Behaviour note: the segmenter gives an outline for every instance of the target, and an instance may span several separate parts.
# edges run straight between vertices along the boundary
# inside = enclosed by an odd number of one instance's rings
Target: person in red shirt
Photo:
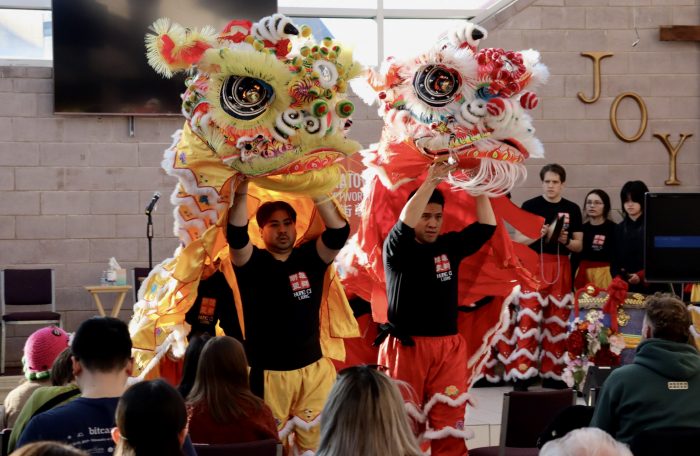
[[[211,338],[206,344],[201,354],[194,385],[187,399],[187,407],[189,419],[189,432],[193,443],[223,444],[238,443],[270,439],[278,439],[277,426],[271,410],[264,402],[250,391],[247,368],[248,364],[244,349],[240,342],[229,336]]]

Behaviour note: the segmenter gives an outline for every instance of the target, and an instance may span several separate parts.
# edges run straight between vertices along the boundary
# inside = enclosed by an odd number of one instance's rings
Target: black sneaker
[[[552,379],[550,378],[544,378],[542,381],[542,388],[555,389],[559,390],[568,388],[568,386],[564,381]]]
[[[524,380],[520,380],[518,379],[513,381],[513,390],[516,391],[528,391],[529,386],[533,384],[534,380],[533,378],[529,378]]]
[[[496,382],[490,382],[486,377],[482,377],[482,378],[475,382],[472,386],[474,388],[498,387],[505,385],[505,381],[501,380],[500,380]]]

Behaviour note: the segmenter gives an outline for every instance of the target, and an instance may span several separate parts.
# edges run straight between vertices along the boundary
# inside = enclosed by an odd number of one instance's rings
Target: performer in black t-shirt
[[[536,273],[542,284],[538,290],[523,290],[518,303],[517,321],[514,333],[517,337],[516,345],[508,358],[506,365],[506,377],[515,380],[517,389],[526,389],[531,380],[538,374],[538,363],[540,359],[539,374],[543,379],[543,386],[566,387],[560,378],[565,364],[565,345],[568,321],[572,299],[572,278],[569,253],[581,251],[583,235],[580,209],[576,204],[562,197],[562,193],[566,179],[566,173],[563,167],[557,164],[548,164],[541,169],[540,174],[544,194],[524,202],[522,208],[545,219],[541,234],[543,238],[532,240],[520,235],[514,240],[527,244],[539,254],[539,264]],[[555,223],[558,218],[563,218],[563,226],[557,239],[547,243],[544,238],[551,223]]]
[[[467,345],[457,328],[458,304],[458,269],[462,259],[478,251],[490,238],[495,231],[496,219],[487,196],[476,196],[477,221],[460,231],[440,235],[444,202],[444,198],[436,187],[454,167],[443,163],[431,165],[425,181],[405,205],[398,221],[390,231],[384,243],[383,256],[387,287],[389,325],[385,329],[384,336],[389,335],[383,342],[379,351],[379,363],[387,366],[392,377],[405,381],[410,384],[415,396],[404,390],[405,397],[420,417],[427,417],[430,430],[424,434],[424,438],[431,440],[431,453],[437,455],[466,455],[464,439],[464,413],[467,400]]]
[[[594,189],[587,194],[584,203],[584,213],[587,221],[582,225],[583,237],[582,249],[580,253],[573,255],[572,262],[576,271],[574,282],[574,290],[585,287],[589,282],[600,289],[607,289],[611,282],[610,266],[614,252],[615,238],[615,223],[608,218],[611,208],[610,196],[602,189]]]
[[[266,249],[254,247],[248,237],[247,194],[248,183],[244,180],[235,191],[234,200],[230,213],[227,237],[243,306],[246,352],[251,369],[251,387],[261,393],[273,412],[282,440],[295,428],[295,446],[300,453],[317,448],[319,436],[320,414],[336,375],[332,362],[322,354],[320,339],[320,308],[326,270],[348,238],[349,226],[329,198],[315,199],[315,206],[327,227],[321,236],[296,247],[296,213],[292,206],[282,201],[264,203],[257,211],[256,218]]]
[[[188,341],[193,337],[207,333],[214,336],[217,323],[226,335],[242,340],[241,330],[235,308],[233,293],[222,271],[216,271],[209,277],[200,281],[197,291],[197,298],[185,317],[186,321],[191,325],[191,330],[188,336]]]

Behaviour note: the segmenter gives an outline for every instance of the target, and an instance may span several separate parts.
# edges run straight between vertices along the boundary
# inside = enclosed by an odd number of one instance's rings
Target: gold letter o
[[[643,99],[638,94],[631,92],[624,92],[617,96],[612,103],[610,113],[610,119],[612,128],[617,137],[623,141],[628,142],[634,142],[640,139],[646,130],[648,117],[647,114],[647,109]],[[617,108],[622,99],[626,98],[627,96],[635,100],[641,112],[641,124],[639,129],[635,135],[631,137],[625,137],[619,128],[617,121]]]

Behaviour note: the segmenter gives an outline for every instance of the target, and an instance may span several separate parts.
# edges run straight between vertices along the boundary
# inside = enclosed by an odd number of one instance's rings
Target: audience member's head
[[[644,194],[650,191],[644,182],[638,180],[636,181],[628,181],[623,186],[620,193],[621,205],[626,215],[636,220],[643,212],[644,204]]]
[[[667,340],[675,342],[685,343],[689,341],[690,333],[689,329],[691,322],[687,307],[684,303],[672,295],[658,293],[647,298],[646,303],[646,312],[643,324],[642,333],[642,338],[655,338]]]
[[[112,430],[112,437],[117,444],[115,455],[120,456],[145,456],[160,455],[164,456],[183,455],[182,446],[187,434],[187,414],[184,401],[177,390],[162,380],[139,382],[127,389],[120,399],[116,411],[116,423],[117,427]]]
[[[589,426],[594,412],[594,406],[578,405],[574,405],[565,408],[555,416],[538,438],[537,445],[539,449],[548,442],[564,436],[574,430]]]
[[[74,377],[72,366],[72,353],[70,348],[67,348],[61,352],[56,359],[51,369],[50,375],[51,381],[53,386],[63,386],[73,381]]]
[[[412,431],[402,397],[397,386],[389,377],[370,366],[354,366],[341,371],[336,382],[331,391],[321,415],[321,435],[317,456],[381,455],[386,456],[417,456],[422,454]]]
[[[23,368],[25,376],[28,380],[35,381],[48,380],[50,377],[50,372],[54,362],[61,352],[69,346],[69,335],[63,330],[55,326],[50,326],[38,330],[31,334],[24,345]]]
[[[611,208],[611,201],[609,196],[603,189],[592,189],[586,196],[584,200],[584,214],[586,217],[593,218],[597,216],[601,216],[605,219],[608,219]]]
[[[625,444],[618,442],[611,436],[601,429],[588,427],[578,429],[570,432],[560,439],[553,440],[545,444],[539,452],[539,456],[632,456],[631,452]]]
[[[205,345],[199,360],[196,378],[192,389],[188,397],[188,404],[195,405],[199,403],[206,404],[209,411],[215,422],[224,424],[232,419],[246,416],[244,405],[250,405],[254,408],[262,408],[263,401],[252,394],[249,387],[247,361],[243,345],[237,340],[228,336],[223,336],[210,339]]]
[[[185,352],[182,377],[178,389],[184,399],[189,395],[194,383],[196,376],[199,359],[202,351],[206,343],[211,337],[208,332],[204,332],[204,333],[192,336],[188,342],[188,346]]]
[[[12,452],[10,456],[87,456],[88,453],[66,444],[50,441],[45,441],[41,442],[37,442],[26,445],[16,451]]]
[[[132,345],[127,325],[119,319],[108,317],[93,317],[80,324],[73,338],[71,349],[74,360],[80,364],[82,368],[89,371],[105,373],[119,371],[125,368],[130,361]]]

